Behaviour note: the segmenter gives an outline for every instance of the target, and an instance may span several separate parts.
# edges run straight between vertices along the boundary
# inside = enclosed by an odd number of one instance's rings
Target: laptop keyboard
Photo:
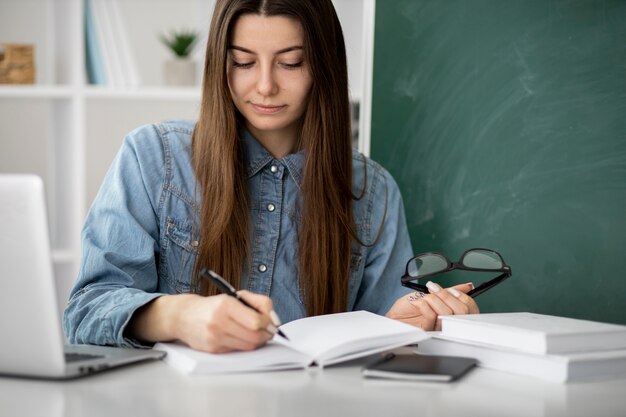
[[[104,356],[102,355],[83,354],[79,353],[65,353],[65,359],[67,363],[82,361],[89,360],[104,358]]]

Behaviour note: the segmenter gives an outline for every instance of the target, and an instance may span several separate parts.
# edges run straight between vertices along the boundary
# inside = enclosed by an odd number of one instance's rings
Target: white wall
[[[127,26],[131,46],[136,58],[143,84],[150,86],[163,84],[162,66],[164,61],[172,57],[171,52],[159,41],[159,34],[168,32],[172,30],[193,29],[200,32],[200,41],[193,52],[198,65],[198,74],[200,74],[204,59],[204,48],[214,4],[214,0],[126,0],[120,2],[120,9]],[[198,85],[201,80],[198,75]]]

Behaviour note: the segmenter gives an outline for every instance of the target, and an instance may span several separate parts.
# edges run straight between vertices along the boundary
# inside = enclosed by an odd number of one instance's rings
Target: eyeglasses
[[[500,283],[512,275],[511,268],[504,261],[499,253],[488,249],[475,248],[465,251],[459,261],[455,263],[451,262],[448,258],[441,254],[436,252],[429,252],[418,255],[410,259],[407,264],[405,274],[401,279],[402,285],[424,293],[429,293],[428,288],[423,284],[418,283],[419,280],[434,276],[454,270],[459,270],[485,272],[500,272],[501,274],[471,290],[467,294],[472,297],[476,297],[491,288]]]

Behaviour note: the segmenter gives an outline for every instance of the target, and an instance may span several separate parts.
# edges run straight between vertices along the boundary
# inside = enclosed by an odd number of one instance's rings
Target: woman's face
[[[253,135],[260,139],[288,141],[294,145],[298,131],[299,122],[306,108],[307,97],[311,88],[312,80],[307,63],[304,59],[302,26],[297,20],[282,16],[269,17],[252,14],[245,14],[238,18],[233,28],[227,68],[229,85],[233,101],[236,107],[245,118],[247,126]]]

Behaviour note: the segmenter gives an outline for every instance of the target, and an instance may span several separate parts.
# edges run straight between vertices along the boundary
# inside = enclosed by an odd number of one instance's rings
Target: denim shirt
[[[188,293],[199,241],[198,194],[191,158],[191,138],[194,122],[171,121],[138,128],[128,135],[108,172],[88,214],[82,233],[82,255],[80,271],[64,313],[64,329],[70,343],[79,343],[138,347],[144,344],[124,336],[124,330],[134,311],[162,294]],[[305,317],[306,313],[298,278],[297,231],[301,216],[298,204],[304,159],[304,152],[293,153],[277,161],[249,132],[244,131],[242,136],[247,154],[247,169],[251,208],[251,267],[243,268],[242,288],[271,297],[275,310],[283,322]],[[352,242],[347,309],[385,314],[396,299],[409,291],[399,285],[405,264],[412,255],[401,196],[394,180],[382,167],[355,151],[353,155],[353,193],[360,195],[365,184],[365,195],[359,200],[353,200],[353,212],[358,235],[362,242],[374,242],[381,226],[383,232],[375,245],[368,247]]]

